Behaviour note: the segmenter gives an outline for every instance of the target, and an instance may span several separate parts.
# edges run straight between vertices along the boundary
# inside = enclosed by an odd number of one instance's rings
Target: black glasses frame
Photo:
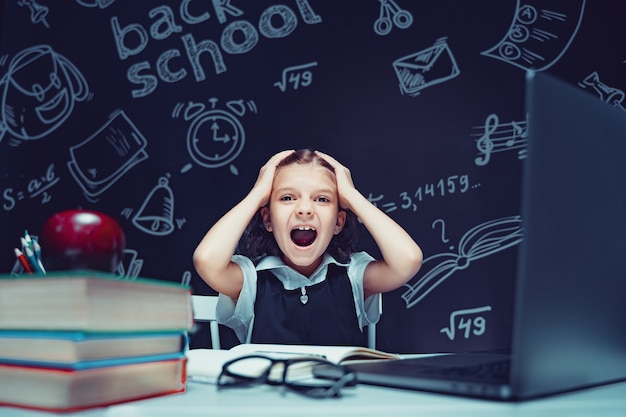
[[[223,364],[221,372],[217,380],[217,385],[218,389],[229,388],[243,388],[255,385],[265,384],[277,386],[283,386],[289,390],[308,397],[317,398],[336,398],[341,397],[341,388],[356,385],[356,374],[344,366],[319,358],[292,358],[288,359],[280,358],[273,358],[268,356],[252,354],[233,359]],[[289,367],[304,362],[308,362],[315,366],[321,365],[333,367],[340,371],[341,377],[332,380],[328,380],[328,385],[321,385],[317,383],[298,382],[288,381],[287,377]],[[258,376],[252,376],[244,375],[231,371],[230,367],[239,361],[256,358],[267,360],[270,364],[264,372]],[[280,379],[270,379],[271,370],[278,364],[282,364],[283,368]]]

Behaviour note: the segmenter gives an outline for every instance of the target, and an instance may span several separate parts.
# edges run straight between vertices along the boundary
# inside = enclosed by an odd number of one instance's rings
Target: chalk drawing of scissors
[[[401,29],[405,29],[411,26],[413,19],[412,14],[406,10],[401,9],[394,0],[379,0],[381,4],[380,7],[380,14],[374,25],[374,31],[379,35],[386,35],[390,33],[394,24]]]

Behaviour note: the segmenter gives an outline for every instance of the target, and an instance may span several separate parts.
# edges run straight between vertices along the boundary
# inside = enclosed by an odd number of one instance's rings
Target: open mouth
[[[310,227],[299,227],[291,230],[291,239],[297,246],[304,247],[311,245],[315,240],[317,236],[316,230]]]

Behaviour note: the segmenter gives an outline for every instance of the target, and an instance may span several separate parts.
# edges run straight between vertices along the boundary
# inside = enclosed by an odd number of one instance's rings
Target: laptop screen
[[[588,387],[626,379],[626,263],[623,258],[626,253],[626,114],[575,86],[544,73],[527,73],[526,108],[529,117],[528,156],[524,165],[521,214],[524,236],[519,252],[516,282],[512,346],[507,375],[501,372],[502,380],[482,372],[487,368],[481,365],[477,375],[467,372],[478,365],[477,355],[482,363],[492,362],[500,368],[501,359],[482,353],[444,355],[439,357],[350,364],[360,382],[388,386],[509,400],[520,400]],[[320,369],[318,376],[333,376]]]
[[[578,87],[543,73],[527,73],[526,110],[529,116],[528,153],[523,175],[521,216],[524,226],[524,243],[520,246],[513,339],[512,388],[522,397],[582,387],[626,378],[626,263],[623,258],[626,253],[626,114]]]

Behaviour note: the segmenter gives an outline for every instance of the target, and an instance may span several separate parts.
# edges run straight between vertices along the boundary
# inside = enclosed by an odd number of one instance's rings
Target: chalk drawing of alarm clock
[[[225,111],[217,109],[212,109],[197,116],[193,121],[188,131],[187,140],[187,145],[192,159],[199,165],[208,168],[215,168],[223,166],[233,161],[241,152],[245,143],[245,133],[241,123],[231,114]]]

